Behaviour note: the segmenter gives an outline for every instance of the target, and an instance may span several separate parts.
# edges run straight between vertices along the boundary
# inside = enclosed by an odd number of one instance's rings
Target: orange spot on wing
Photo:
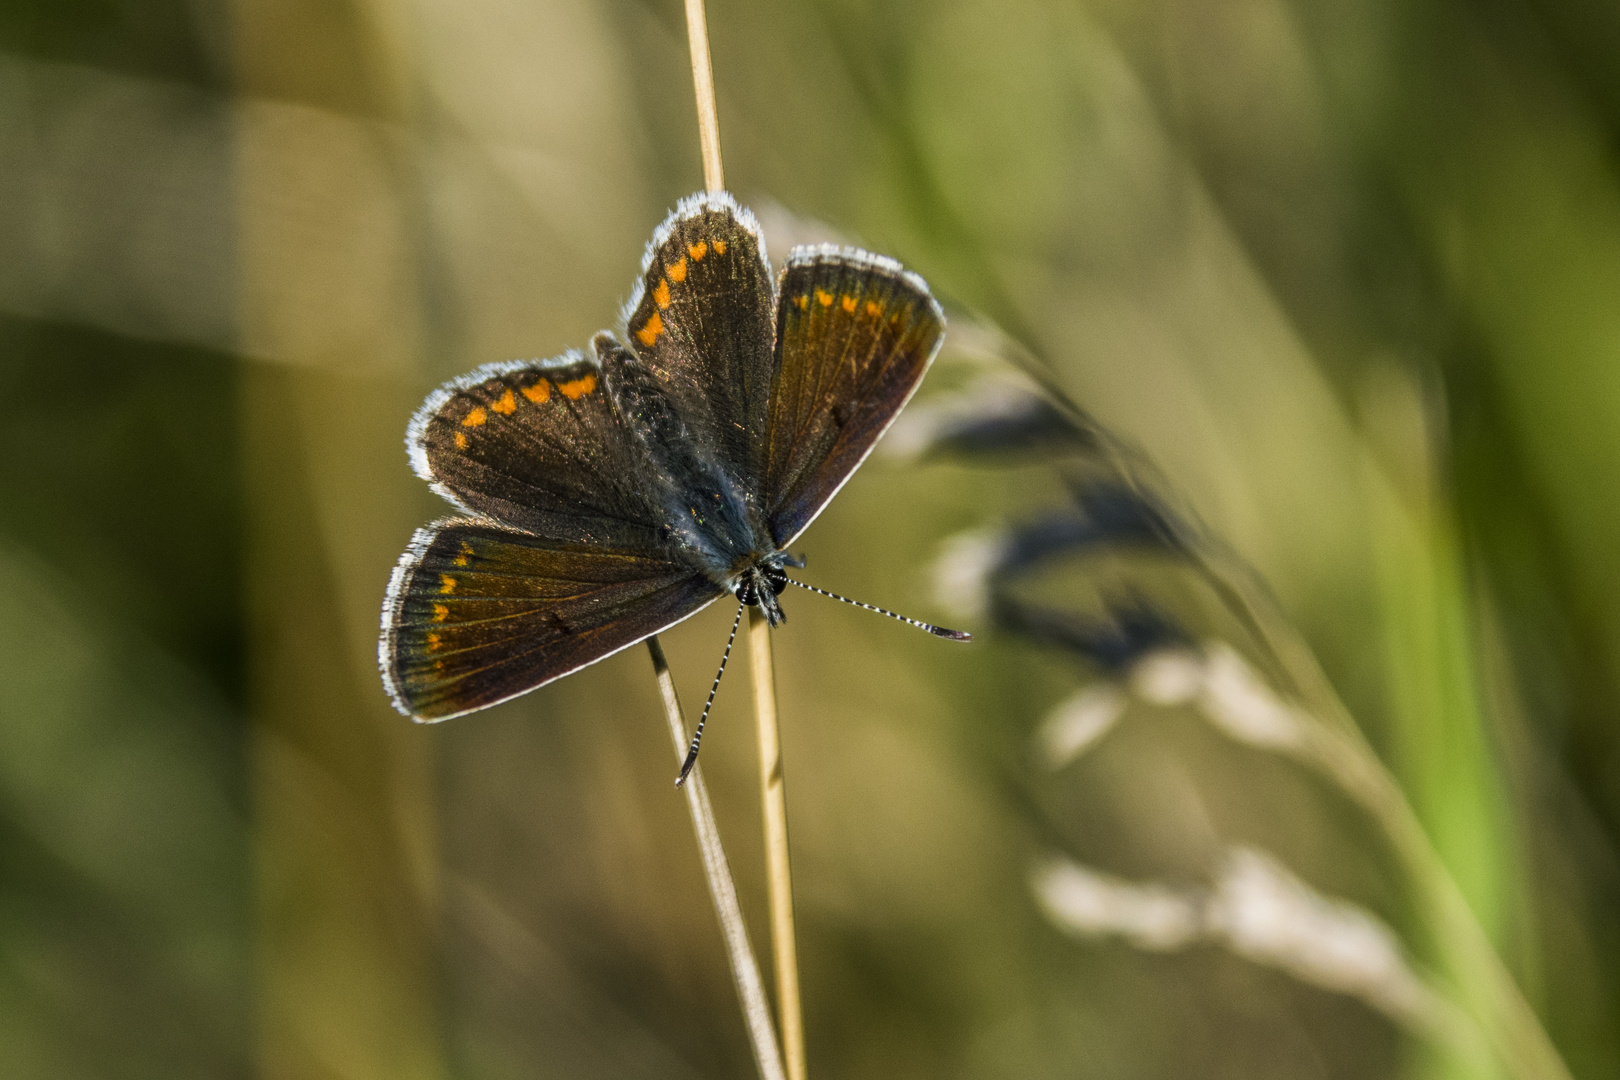
[[[453,561],[454,565],[461,567],[467,566],[469,561],[469,556],[473,553],[470,545],[463,543],[460,548],[460,552]]]
[[[530,386],[524,387],[521,392],[530,401],[538,404],[546,402],[550,395],[550,384],[543,378]]]
[[[845,294],[841,299],[841,306],[846,313],[854,313],[856,306],[856,300],[854,296]]]
[[[453,592],[457,584],[457,579],[449,575],[441,573],[440,577],[441,581],[441,585],[440,592],[447,595]]]
[[[492,410],[503,415],[509,415],[514,412],[517,406],[513,389],[507,388],[501,397],[489,406]]]
[[[455,443],[458,449],[468,449],[469,441],[465,433],[459,431],[455,433]]]
[[[669,279],[677,283],[681,283],[685,280],[687,273],[687,264],[684,256],[679,261],[668,266],[668,271]]]
[[[865,305],[865,311],[868,316],[877,316],[881,314],[883,305],[876,301],[867,301]]]
[[[436,603],[432,605],[433,615],[433,621],[438,622],[446,621],[449,611],[447,605]]]
[[[816,289],[815,293],[817,301],[824,307],[830,306],[833,301],[833,295],[821,289]]]
[[[576,400],[582,396],[591,393],[596,387],[597,383],[596,376],[592,373],[588,373],[578,379],[558,384],[558,389],[563,395],[571,400]],[[654,320],[658,319],[655,313]]]
[[[720,255],[724,255],[727,249],[727,245],[726,241],[718,239],[714,241],[713,246],[716,253]]]
[[[426,635],[427,646],[430,651],[439,649],[441,642],[441,636],[437,633],[431,632]]]
[[[660,314],[655,311],[641,329],[636,332],[636,336],[644,346],[652,346],[664,329]],[[560,387],[566,395],[567,385]]]
[[[469,428],[473,427],[480,426],[486,423],[487,417],[486,410],[481,406],[473,408],[462,420],[462,425]]]
[[[808,295],[800,295],[794,298],[794,303],[802,310],[806,310],[808,306]]]
[[[707,253],[708,249],[708,245],[706,241],[699,240],[696,244],[688,246],[687,250],[694,261],[701,261]]]
[[[671,302],[669,285],[667,280],[661,280],[653,292],[653,297],[659,309],[666,309]]]

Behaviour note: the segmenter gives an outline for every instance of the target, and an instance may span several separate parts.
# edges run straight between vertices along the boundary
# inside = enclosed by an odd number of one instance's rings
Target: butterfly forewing
[[[654,236],[638,296],[632,300],[626,324],[629,347],[643,360],[694,435],[736,481],[745,485],[757,479],[772,371],[773,285],[757,223],[728,196],[713,192],[685,199]]]
[[[421,720],[439,720],[497,703],[559,678],[688,617],[722,593],[722,589],[684,565],[642,552],[558,542],[472,520],[448,520],[419,531],[394,574],[384,610],[380,660],[389,693],[398,710]]]
[[[944,335],[944,317],[922,280],[893,261],[855,250],[824,247],[791,252],[779,289],[776,338],[777,369],[769,405],[764,480],[770,524],[778,547],[786,547],[813,519],[860,464],[918,386]]]
[[[645,458],[609,399],[602,370],[597,360],[572,353],[552,360],[504,363],[483,367],[433,393],[412,422],[406,437],[414,467],[441,494],[465,510],[553,539],[649,551],[659,550],[664,512],[644,484]]]

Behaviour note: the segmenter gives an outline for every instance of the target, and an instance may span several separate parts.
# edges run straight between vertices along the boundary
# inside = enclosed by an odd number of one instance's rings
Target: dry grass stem
[[[706,23],[704,0],[686,0],[685,7],[699,125],[706,188],[712,192],[724,190],[723,172],[719,145],[718,124]]]
[[[722,932],[759,1072],[763,1080],[787,1080],[759,968],[750,944],[729,865],[722,846],[700,766],[695,766],[683,787],[700,848],[706,878]],[[647,639],[678,762],[685,760],[688,736],[674,682],[657,636]]]
[[[750,657],[758,730],[771,928],[781,1030],[790,1080],[805,1080],[807,1072],[797,964],[784,777],[777,713],[771,638],[767,619],[757,607],[749,608]]]
[[[772,649],[768,625],[758,609],[749,608],[750,648],[761,759],[761,774],[772,943],[782,1041],[789,1080],[805,1080],[807,1073],[798,977],[782,764],[777,720]],[[724,188],[713,80],[703,0],[686,0],[685,6],[706,187],[713,192]]]

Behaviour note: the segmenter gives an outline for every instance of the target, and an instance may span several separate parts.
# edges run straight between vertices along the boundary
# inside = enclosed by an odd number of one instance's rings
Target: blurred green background
[[[487,361],[556,354],[615,322],[650,230],[701,178],[681,5],[630,0],[7,0],[0,26],[0,1075],[33,1078],[315,1078],[746,1077],[754,1073],[644,652],[633,649],[534,695],[440,727],[414,727],[389,709],[375,669],[377,615],[390,568],[415,527],[445,510],[409,471],[400,441],[410,412],[437,383]],[[917,268],[967,327],[971,312],[1017,338],[1061,390],[1144,451],[1204,524],[1262,576],[1385,761],[1575,1078],[1620,1076],[1620,8],[1607,0],[1148,0],[714,3],[709,12],[728,186],[764,216],[774,257],[813,222]],[[1107,674],[969,619],[979,642],[962,650],[803,594],[777,638],[811,1072],[819,1077],[1256,1078],[1508,1075],[1439,1053],[1362,1001],[1207,944],[1164,952],[1061,933],[1031,896],[1030,865],[1053,846],[1118,879],[1199,888],[1234,845],[1265,850],[1303,880],[1396,928],[1417,971],[1438,966],[1411,889],[1365,816],[1308,769],[1217,738],[1176,708],[1136,709],[1076,766],[1049,776],[1031,764],[1028,740],[1052,707]],[[950,534],[1038,514],[1061,496],[1056,471],[1039,460],[868,464],[804,539],[814,584],[948,622],[927,569]],[[721,689],[703,760],[761,955],[764,888],[751,720],[741,674]],[[719,605],[664,637],[689,706],[707,686],[731,614]],[[918,401],[965,381],[956,338]]]

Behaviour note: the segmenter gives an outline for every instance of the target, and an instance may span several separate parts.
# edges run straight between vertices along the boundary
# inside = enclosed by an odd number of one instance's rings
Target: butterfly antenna
[[[739,602],[738,611],[725,649],[703,710],[695,730],[694,738],[675,784],[678,788],[686,781],[696,763],[705,723],[724,673],[737,633],[745,606]]]
[[[880,607],[855,600],[787,577],[789,583],[817,594],[861,608],[884,615],[948,640],[967,641],[971,640],[971,635],[967,632],[950,629],[907,617]]]

